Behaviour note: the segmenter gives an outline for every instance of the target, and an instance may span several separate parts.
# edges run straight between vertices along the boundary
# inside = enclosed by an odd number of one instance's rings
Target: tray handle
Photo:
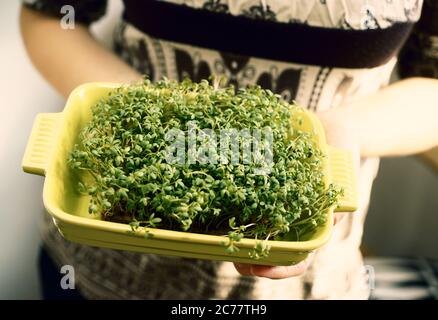
[[[61,117],[61,113],[39,113],[35,119],[29,139],[27,144],[22,162],[23,171],[28,173],[40,175],[44,176],[46,172],[47,167],[51,154],[57,130],[58,129]]]
[[[357,181],[351,154],[348,150],[345,150],[329,147],[329,155],[332,179],[333,183],[337,186],[343,188],[344,192],[338,202],[338,206],[333,210],[336,212],[352,212],[357,210],[358,206]]]

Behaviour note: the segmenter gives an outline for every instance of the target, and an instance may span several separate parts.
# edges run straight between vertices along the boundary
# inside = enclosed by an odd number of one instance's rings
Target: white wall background
[[[40,289],[36,266],[36,259],[40,241],[37,227],[43,207],[41,198],[43,178],[22,173],[20,165],[25,146],[35,115],[40,112],[55,112],[63,109],[63,101],[38,74],[31,65],[24,51],[19,34],[18,21],[19,1],[1,1],[0,6],[0,37],[2,45],[0,52],[0,178],[0,299],[40,299]],[[421,255],[438,257],[438,175],[427,169],[425,165],[413,158],[383,160],[381,170],[374,191],[374,197],[366,227],[365,244],[373,253],[391,255]],[[95,31],[108,43],[111,25],[120,13],[121,5],[119,1],[111,1],[109,16],[94,26]]]
[[[0,188],[0,298],[7,299],[21,298],[26,299],[39,298],[39,284],[37,279],[36,262],[37,249],[40,243],[37,227],[39,215],[43,208],[41,196],[42,188],[42,178],[23,174],[20,167],[24,148],[34,117],[38,112],[59,110],[62,106],[62,101],[38,75],[27,60],[21,42],[18,29],[18,1],[3,1],[0,6],[0,37],[2,44],[0,52],[0,95],[1,99],[0,116],[0,176],[2,180]]]

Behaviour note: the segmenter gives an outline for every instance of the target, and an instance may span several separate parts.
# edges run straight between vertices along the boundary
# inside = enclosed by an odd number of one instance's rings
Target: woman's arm
[[[350,136],[350,140],[356,140],[362,156],[403,156],[423,152],[438,145],[438,80],[426,78],[412,78],[400,81],[381,90],[344,108],[333,109],[319,114],[328,135],[333,131],[339,136],[339,130]]]
[[[61,29],[59,18],[49,17],[22,6],[20,18],[21,31],[25,46],[32,61],[36,67],[49,82],[65,97],[77,86],[83,83],[93,81],[129,82],[140,79],[141,75],[94,39],[85,25],[76,24],[75,29]]]

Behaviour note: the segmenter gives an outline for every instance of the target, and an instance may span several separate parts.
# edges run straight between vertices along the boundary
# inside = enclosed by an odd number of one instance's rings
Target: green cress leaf
[[[206,80],[196,84],[188,80],[178,82],[165,79],[154,84],[147,80],[135,85],[120,87],[92,107],[92,119],[80,133],[80,141],[71,153],[68,160],[72,169],[89,173],[93,179],[79,184],[78,191],[91,196],[89,213],[99,213],[107,220],[130,224],[133,232],[141,227],[167,229],[228,236],[227,250],[230,254],[239,250],[236,245],[243,237],[259,239],[250,256],[256,260],[269,254],[268,239],[304,240],[311,236],[319,226],[325,222],[327,209],[335,204],[340,191],[332,185],[328,186],[324,184],[321,153],[309,134],[292,128],[291,123],[298,106],[285,102],[280,96],[256,86],[236,90],[232,87],[213,87]],[[189,121],[196,122],[196,129],[211,129],[218,137],[222,129],[262,129],[269,126],[273,135],[273,163],[270,173],[266,175],[256,174],[257,164],[244,162],[241,156],[239,164],[188,163],[188,152],[184,164],[170,164],[166,162],[166,132],[171,129],[180,129],[188,138]],[[245,142],[239,137],[239,145]]]

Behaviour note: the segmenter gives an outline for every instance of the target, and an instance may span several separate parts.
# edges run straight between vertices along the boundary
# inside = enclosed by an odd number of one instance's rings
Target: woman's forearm
[[[358,142],[362,156],[398,156],[409,155],[425,151],[438,145],[438,80],[423,78],[413,78],[403,80],[389,86],[376,93],[358,101],[344,108],[338,108],[320,114],[323,123],[328,129],[342,126],[345,132],[354,135]]]
[[[21,31],[25,46],[33,63],[46,79],[65,97],[77,86],[85,82],[96,81],[128,82],[140,79],[141,75],[111,52],[96,41],[89,32],[86,26],[76,24],[75,29],[62,29],[58,19],[45,16],[23,7],[20,16]]]

